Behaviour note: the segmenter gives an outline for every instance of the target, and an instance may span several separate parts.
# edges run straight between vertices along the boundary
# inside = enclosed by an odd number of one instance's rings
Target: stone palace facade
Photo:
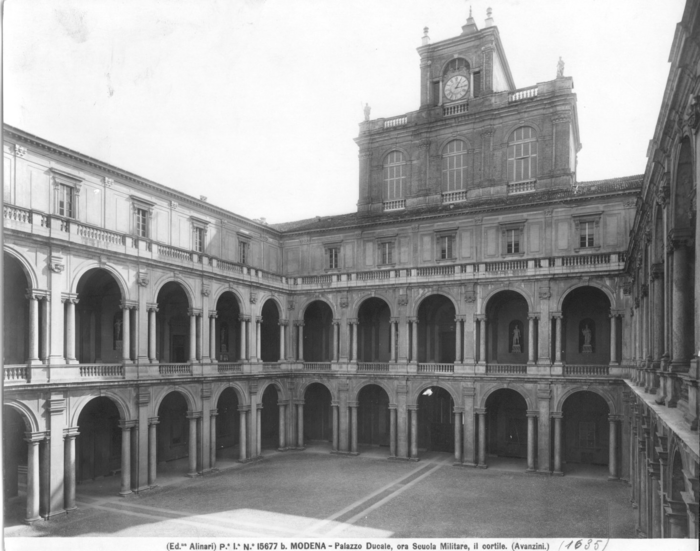
[[[674,41],[669,80],[644,175],[593,182],[576,181],[576,155],[581,147],[573,82],[560,65],[554,80],[516,89],[492,15],[480,31],[470,15],[459,36],[432,44],[426,33],[420,48],[420,109],[388,119],[370,119],[368,107],[358,135],[360,170],[358,212],[275,225],[253,221],[10,126],[4,126],[4,471],[6,500],[25,491],[27,523],[75,510],[76,483],[101,476],[120,475],[122,495],[155,487],[162,462],[188,457],[183,475],[194,476],[211,471],[222,456],[254,461],[264,448],[301,449],[309,442],[326,442],[330,453],[358,454],[371,445],[385,450],[388,459],[418,460],[425,451],[451,452],[456,466],[486,468],[497,456],[522,460],[523,471],[560,476],[581,463],[601,467],[602,476],[630,484],[640,535],[648,537],[698,537],[698,350],[700,346],[697,196],[700,114],[698,2],[689,2]]]

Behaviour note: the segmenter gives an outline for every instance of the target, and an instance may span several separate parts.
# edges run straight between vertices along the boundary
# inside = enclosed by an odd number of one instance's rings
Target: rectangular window
[[[249,243],[242,241],[239,244],[239,263],[244,264],[244,265],[248,263],[249,255]]]
[[[393,256],[394,242],[385,242],[379,244],[380,260],[380,264],[383,265],[393,264]]]
[[[438,248],[440,252],[440,260],[450,259],[454,259],[454,248],[455,236],[443,236],[438,238]]]
[[[595,244],[594,239],[594,222],[588,221],[590,222],[581,222],[580,227],[580,247],[585,248],[594,247]]]
[[[71,218],[75,218],[74,197],[74,187],[59,183],[58,194],[57,215]]]
[[[326,254],[327,261],[326,264],[327,269],[339,269],[339,248],[334,247],[332,248],[328,248]]]
[[[194,250],[201,253],[204,252],[205,242],[205,228],[195,227],[194,230]]]
[[[517,229],[513,229],[509,230],[506,230],[506,254],[520,253],[519,244],[520,231]]]
[[[480,96],[481,94],[481,73],[479,72],[474,72],[473,75],[473,95],[475,98]]]
[[[148,238],[148,213],[146,209],[136,208],[136,236],[143,238]]]

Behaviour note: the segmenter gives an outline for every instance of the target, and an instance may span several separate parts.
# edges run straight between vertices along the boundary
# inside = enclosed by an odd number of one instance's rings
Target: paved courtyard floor
[[[187,459],[158,467],[158,488],[124,498],[118,497],[119,477],[111,477],[78,485],[78,510],[50,521],[42,521],[28,527],[20,523],[23,516],[23,495],[11,502],[5,514],[5,537],[56,536],[166,536],[203,537],[208,536],[308,538],[326,537],[401,538],[430,537],[558,537],[635,538],[634,512],[629,503],[629,486],[618,482],[607,482],[605,469],[596,468],[573,470],[562,478],[525,473],[523,462],[493,458],[488,469],[452,467],[452,455],[438,453],[424,454],[420,462],[388,461],[385,448],[367,448],[358,456],[330,455],[326,446],[318,445],[303,451],[264,451],[264,460],[245,464],[235,462],[230,452],[218,459],[219,472],[192,479],[184,477]]]

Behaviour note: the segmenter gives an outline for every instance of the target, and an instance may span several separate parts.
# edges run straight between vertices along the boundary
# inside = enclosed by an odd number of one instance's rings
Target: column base
[[[420,461],[420,458],[416,457],[412,457],[407,459],[410,461],[412,461],[416,462]]]
[[[131,494],[132,494],[132,492],[131,490],[125,491],[127,490],[121,490],[118,495],[121,497],[125,497]]]
[[[22,523],[23,522],[25,524],[30,525],[38,521],[43,520],[42,517],[38,516],[33,518],[27,519],[23,519]]]
[[[67,359],[66,362],[67,365],[75,365],[79,364],[78,360],[76,359]]]
[[[65,510],[62,509],[62,510],[50,513],[44,517],[43,516],[44,520],[50,520],[56,517],[61,516],[67,514]]]
[[[39,366],[44,365],[44,362],[41,360],[37,358],[33,359],[28,360],[28,365],[31,366]]]
[[[408,457],[390,456],[386,459],[388,460],[395,461],[409,461],[409,459]]]
[[[537,473],[536,469],[528,467],[525,472],[528,473]]]
[[[69,508],[67,508],[65,510],[65,512],[68,513],[72,512],[78,509],[77,505]]]
[[[467,462],[464,462],[460,463],[454,463],[453,466],[457,467],[472,468],[476,468],[477,466],[477,464],[475,463]]]
[[[610,481],[618,481],[620,480],[619,477],[615,476],[608,476],[607,480]]]
[[[185,476],[189,478],[194,478],[200,476],[200,473],[187,473]]]
[[[564,476],[564,475],[563,471],[556,471],[556,470],[552,472],[553,477],[554,476]]]

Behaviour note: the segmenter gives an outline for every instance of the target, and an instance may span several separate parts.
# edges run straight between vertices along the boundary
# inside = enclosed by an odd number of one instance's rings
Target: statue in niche
[[[228,327],[227,323],[222,323],[220,329],[220,352],[222,355],[228,353]]]
[[[519,354],[523,352],[522,338],[523,334],[523,329],[522,324],[519,320],[514,320],[510,322],[508,329],[508,352],[512,353]]]
[[[582,352],[585,353],[592,353],[591,337],[592,339],[591,331],[587,323],[582,330],[584,341]]]
[[[581,321],[579,325],[579,352],[585,354],[592,354],[595,350],[595,322],[591,319],[588,318]]]
[[[113,319],[113,349],[116,350],[120,347],[123,340],[123,327],[122,312],[118,311],[115,315]]]
[[[519,353],[521,352],[520,339],[520,330],[517,324],[514,326],[513,333],[513,341],[512,352],[516,352]]]

